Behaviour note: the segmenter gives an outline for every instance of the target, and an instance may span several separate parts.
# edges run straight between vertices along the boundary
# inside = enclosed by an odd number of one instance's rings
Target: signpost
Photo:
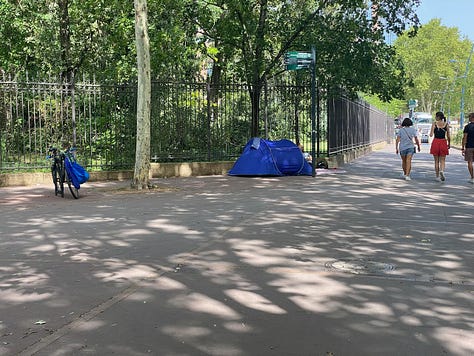
[[[413,122],[413,118],[414,116],[413,111],[418,105],[418,100],[413,99],[409,99],[408,103],[409,111],[409,117]]]
[[[301,51],[291,51],[286,53],[284,60],[286,70],[290,70],[311,69],[311,123],[312,131],[311,135],[312,149],[312,176],[315,177],[316,173],[315,166],[316,168],[316,116],[316,111],[318,115],[318,127],[319,125],[319,110],[316,110],[316,79],[315,69],[316,53],[313,46],[311,52]],[[319,154],[319,139],[318,141],[318,156]],[[318,131],[319,133],[319,126]]]
[[[416,108],[416,107],[418,103],[418,101],[414,99],[410,99],[408,102],[408,105],[410,109],[412,109]]]
[[[298,70],[308,68],[310,68],[313,63],[313,54],[310,52],[290,51],[285,54],[285,62],[286,70]]]

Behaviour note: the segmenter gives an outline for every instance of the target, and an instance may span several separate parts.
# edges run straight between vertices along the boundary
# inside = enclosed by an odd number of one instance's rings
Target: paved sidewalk
[[[283,177],[249,178],[220,176],[154,180],[160,188],[149,192],[130,192],[127,182],[88,183],[82,186],[80,199],[75,201],[67,191],[64,199],[55,196],[50,186],[0,189],[0,355],[323,355],[474,355],[474,277],[473,229],[474,187],[468,183],[467,168],[458,151],[452,149],[447,164],[445,183],[434,181],[432,157],[427,154],[428,146],[424,146],[414,159],[412,181],[406,182],[400,178],[400,160],[390,147],[357,160],[338,170],[312,177]]]

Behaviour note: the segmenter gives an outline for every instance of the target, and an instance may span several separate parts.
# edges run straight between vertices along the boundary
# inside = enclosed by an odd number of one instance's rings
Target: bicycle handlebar
[[[71,153],[77,151],[77,149],[76,147],[72,147],[68,148],[63,152],[61,152],[58,148],[51,146],[48,150],[49,155],[47,155],[46,159],[51,159],[51,158],[59,153],[63,153],[66,154]]]

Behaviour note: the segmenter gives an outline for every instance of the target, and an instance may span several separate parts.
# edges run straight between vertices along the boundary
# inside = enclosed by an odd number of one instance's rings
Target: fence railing
[[[53,81],[35,81],[4,78],[0,82],[0,172],[47,169],[48,164],[45,158],[50,146],[62,147],[74,144],[78,149],[78,160],[92,170],[132,169],[135,158],[136,116],[136,84],[110,85],[83,80],[72,85]],[[174,162],[230,160],[239,156],[243,147],[250,138],[251,107],[248,86],[240,83],[226,83],[215,85],[208,83],[175,83],[153,82],[151,108],[151,162]],[[260,106],[261,110],[260,136],[274,140],[285,138],[303,144],[308,151],[311,147],[310,88],[307,83],[298,84],[282,81],[271,81],[263,89]],[[324,156],[358,145],[363,145],[375,140],[384,140],[387,136],[386,120],[375,111],[361,104],[341,99],[323,104],[317,132],[319,153]]]
[[[388,140],[394,137],[394,130],[393,119],[389,117],[384,113],[378,110],[361,100],[350,100],[342,96],[337,98],[332,98],[328,100],[328,154],[330,155]]]

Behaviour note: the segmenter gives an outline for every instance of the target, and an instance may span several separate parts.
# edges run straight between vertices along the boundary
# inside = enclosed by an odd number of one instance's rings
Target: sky
[[[441,24],[447,27],[457,27],[461,35],[467,37],[474,43],[474,0],[421,0],[421,4],[416,11],[420,20],[421,24],[425,24],[434,18],[441,18]]]

